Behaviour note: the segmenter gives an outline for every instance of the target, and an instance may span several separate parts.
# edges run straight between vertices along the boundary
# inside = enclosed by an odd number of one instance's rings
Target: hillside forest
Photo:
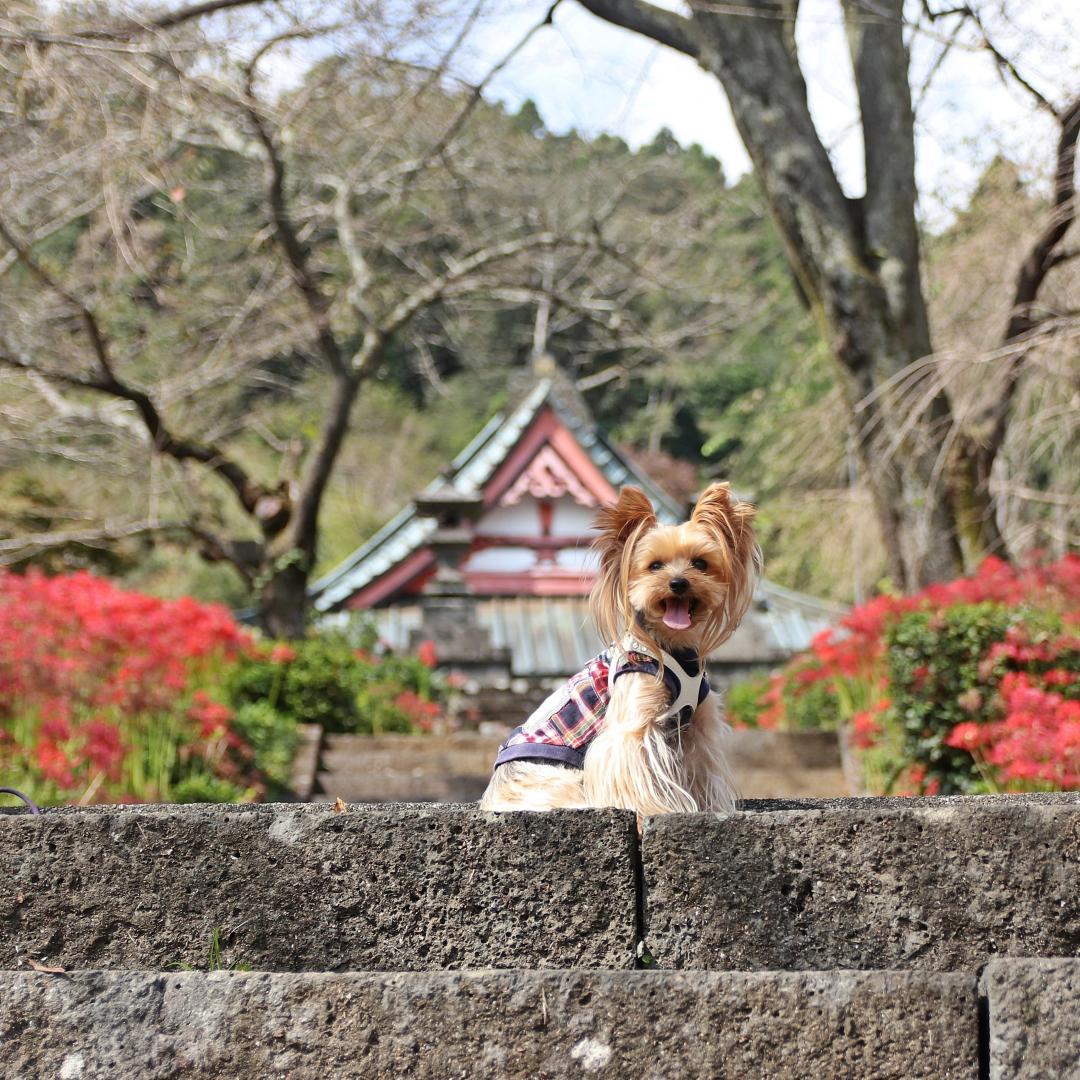
[[[91,567],[160,596],[187,594],[250,609],[291,562],[311,554],[301,582],[339,562],[436,474],[490,416],[528,385],[537,356],[553,356],[609,432],[676,496],[688,499],[709,479],[721,478],[758,503],[768,576],[783,585],[844,603],[891,588],[885,540],[856,446],[863,434],[845,399],[824,327],[794,275],[758,177],[726,178],[716,158],[662,130],[636,150],[617,137],[552,131],[532,101],[510,110],[455,79],[445,57],[457,25],[435,6],[398,7],[333,26],[333,49],[313,50],[297,85],[275,89],[259,65],[285,39],[315,32],[286,27],[240,49],[188,22],[166,35],[79,38],[78,26],[113,26],[107,8],[68,9],[59,28],[51,10],[17,4],[0,47],[0,155],[7,173],[0,211],[0,564],[57,571]],[[1046,181],[999,157],[986,169],[966,208],[921,238],[924,282],[939,382],[959,409],[993,390],[993,362],[1010,309],[1016,273],[1051,212]],[[1038,296],[1053,325],[1029,347],[995,474],[998,523],[1014,556],[1061,555],[1077,546],[1080,529],[1077,362],[1078,260],[1061,262]],[[893,407],[917,414],[923,383],[900,383]]]

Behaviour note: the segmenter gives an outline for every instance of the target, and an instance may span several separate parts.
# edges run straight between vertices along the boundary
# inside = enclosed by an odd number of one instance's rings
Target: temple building
[[[336,613],[371,611],[387,644],[403,650],[431,640],[440,666],[468,675],[476,686],[534,692],[576,670],[602,647],[589,616],[587,597],[595,572],[591,523],[598,506],[613,501],[622,485],[637,485],[646,491],[663,523],[681,523],[689,510],[610,442],[569,380],[553,369],[513,406],[492,418],[444,472],[347,559],[313,585],[313,606],[332,624]],[[751,609],[738,631],[709,659],[710,676],[719,686],[755,670],[770,670],[807,646],[815,633],[837,621],[845,609],[762,580]]]

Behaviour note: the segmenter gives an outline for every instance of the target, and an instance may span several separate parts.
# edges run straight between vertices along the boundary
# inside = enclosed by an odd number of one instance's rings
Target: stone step
[[[457,803],[478,801],[487,785],[488,776],[460,775],[447,772],[434,773],[425,769],[410,770],[383,768],[376,771],[367,771],[361,768],[339,769],[333,772],[325,771],[318,774],[311,799],[317,802],[334,802],[339,798],[351,803]]]
[[[328,743],[321,755],[322,772],[346,773],[357,771],[377,772],[386,769],[421,769],[428,772],[450,771],[458,773],[489,776],[500,740],[488,741],[476,748],[464,747],[415,746],[408,744],[425,741],[420,738],[403,737],[403,745],[385,747]]]
[[[1080,981],[1080,959],[995,960],[982,972],[981,989],[985,1004],[988,1033],[988,1080],[1022,1080],[1030,1078],[1075,1078],[1080,1076]]]
[[[732,816],[672,815],[648,820],[639,843],[632,813],[616,811],[563,811],[546,814],[482,814],[474,806],[354,806],[339,814],[328,806],[90,808],[0,815],[0,967],[15,968],[29,959],[70,968],[160,969],[201,963],[215,933],[227,962],[278,971],[423,970],[466,968],[631,968],[635,959],[664,968],[735,970],[879,969],[976,970],[995,956],[1080,956],[1080,804],[1075,797],[1012,797],[950,800],[847,800],[798,803],[750,802]]]
[[[320,773],[312,798],[365,802],[422,801],[470,801],[478,799],[486,786],[503,734],[484,735],[470,731],[443,735],[419,736],[399,735],[369,736],[347,735],[326,735],[320,760]],[[729,755],[740,793],[747,798],[844,796],[848,791],[835,734],[823,732],[776,732],[743,730],[731,733]]]
[[[80,1078],[199,1078],[205,1080],[368,1078],[547,1077],[764,1078],[977,1080],[978,1072],[977,988],[975,975],[914,973],[508,972],[369,974],[279,974],[222,971],[211,973],[80,972],[65,977],[0,971],[0,1050],[8,1076]]]
[[[200,806],[65,810],[0,817],[0,967],[15,968],[28,959],[74,968],[162,969],[204,963],[212,936],[219,935],[224,960],[266,970],[408,970],[503,967],[631,968],[635,943],[635,830],[633,814],[617,811],[498,817],[463,808],[410,806],[354,808],[338,814],[326,805]]]
[[[313,797],[317,800],[333,800],[340,797],[348,802],[466,802],[478,800],[486,787],[501,737],[468,732],[445,735],[416,736],[402,735],[369,736],[337,735],[326,737],[320,763],[321,767]]]
[[[756,811],[725,816],[671,815],[648,820],[641,845],[647,947],[664,967],[746,970],[845,968],[976,969],[995,956],[1080,956],[1080,803],[1075,795],[1052,797],[1009,796],[944,800],[862,799],[809,802],[815,809],[784,809],[784,803],[760,803]]]

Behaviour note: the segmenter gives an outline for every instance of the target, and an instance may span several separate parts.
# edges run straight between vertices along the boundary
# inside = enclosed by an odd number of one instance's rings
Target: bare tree
[[[869,479],[893,582],[908,590],[961,569],[960,503],[989,522],[987,473],[1008,418],[1010,391],[960,447],[962,490],[946,485],[939,452],[955,427],[951,402],[941,382],[930,385],[916,415],[902,405],[898,388],[913,365],[933,353],[921,274],[913,118],[903,0],[842,0],[864,149],[866,193],[856,200],[846,195],[813,120],[794,36],[799,0],[743,0],[738,5],[690,0],[688,15],[639,0],[579,0],[583,7],[601,18],[655,40],[690,57],[720,82],[787,249],[791,266],[837,362],[849,411],[858,423],[857,449],[863,474]],[[1071,220],[1071,160],[1059,173],[1056,217],[1020,276],[1008,333],[1020,333],[1039,281],[1057,262],[1053,251]],[[989,42],[977,12],[967,4],[936,12],[923,4],[918,17],[976,23],[984,46],[1012,79],[1023,79],[1015,66]],[[1072,107],[1060,111],[1064,142],[1076,143]],[[997,540],[989,526],[979,537],[979,554],[991,549]]]
[[[0,125],[0,151],[13,168],[0,201],[1,363],[18,380],[0,404],[19,432],[48,433],[51,453],[88,455],[148,498],[125,519],[25,537],[0,549],[0,561],[62,542],[99,543],[150,533],[195,541],[204,557],[234,566],[257,599],[262,621],[273,634],[293,637],[304,630],[308,581],[318,553],[320,516],[362,386],[408,350],[422,358],[432,326],[466,318],[480,304],[545,304],[549,335],[588,330],[596,352],[617,342],[631,358],[709,333],[730,316],[730,303],[700,306],[683,325],[654,332],[634,319],[632,302],[664,267],[664,247],[614,221],[620,194],[597,175],[560,197],[537,185],[528,161],[509,161],[465,120],[481,105],[481,87],[454,82],[454,57],[477,9],[402,4],[389,13],[344,7],[257,19],[216,39],[201,31],[199,19],[218,10],[259,6],[219,2],[89,26],[30,8],[0,18],[0,77],[9,106]],[[289,47],[305,50],[294,62],[303,75],[291,90],[270,86],[264,72]],[[301,402],[316,421],[305,428],[257,406]]]

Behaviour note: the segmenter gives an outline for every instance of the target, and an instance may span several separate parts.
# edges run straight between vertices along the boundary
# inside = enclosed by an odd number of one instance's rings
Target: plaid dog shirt
[[[544,701],[523,724],[516,728],[500,747],[495,763],[495,768],[509,761],[532,760],[561,763],[574,768],[582,768],[588,746],[602,729],[612,686],[619,677],[631,672],[657,675],[661,662],[644,644],[632,637],[627,637],[619,644],[604,650]],[[671,696],[671,705],[661,720],[677,719],[680,729],[688,726],[696,708],[711,690],[697,653],[686,651],[672,655],[663,651],[663,678]]]

